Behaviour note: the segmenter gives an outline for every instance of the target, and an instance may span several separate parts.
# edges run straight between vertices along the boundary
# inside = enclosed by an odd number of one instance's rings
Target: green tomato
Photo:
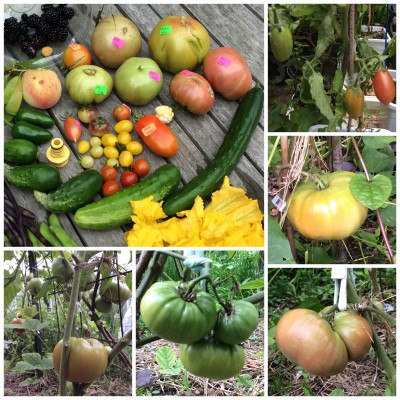
[[[211,295],[205,292],[192,293],[187,300],[182,297],[185,290],[186,285],[168,281],[170,282],[158,282],[152,285],[146,292],[142,299],[140,306],[140,312],[145,323],[150,330],[159,336],[167,340],[178,343],[194,343],[206,335],[211,332],[216,323],[217,317],[215,302]]]
[[[83,157],[82,156],[81,162],[80,160],[81,165],[84,169],[88,169],[92,168],[94,164],[94,158],[88,155]]]
[[[226,313],[224,309],[221,309],[217,323],[214,329],[214,335],[221,341],[228,344],[239,344],[248,339],[258,325],[258,312],[256,307],[252,304],[244,300],[232,301],[232,309],[230,313]]]
[[[117,70],[115,76],[115,89],[118,95],[125,101],[134,105],[144,105],[150,102],[160,93],[163,82],[163,75],[161,70],[156,63],[156,62],[149,58],[132,57],[125,61]]]
[[[95,300],[95,308],[99,311],[103,313],[110,313],[112,310],[112,303],[104,299],[100,296],[97,296]]]
[[[26,287],[29,292],[34,296],[38,296],[37,295],[40,291],[42,287],[44,282],[42,278],[32,278],[28,283]]]
[[[201,377],[218,380],[228,379],[239,373],[242,369],[245,363],[245,354],[243,348],[239,345],[231,345],[220,342],[216,339],[212,338],[207,338],[191,344],[181,344],[179,347],[179,355],[185,369],[195,375]]]
[[[101,295],[106,301],[111,302],[118,302],[119,297],[120,298],[121,303],[127,301],[130,297],[131,299],[132,294],[130,290],[126,284],[122,282],[120,282],[119,287],[119,296],[118,295],[118,282],[116,281],[112,281],[110,285],[105,291],[101,293]]]
[[[67,283],[71,280],[73,273],[72,267],[71,267],[69,263],[65,262],[64,264],[64,261],[62,257],[56,257],[52,262],[52,275],[56,277],[56,281],[61,284]]]
[[[80,280],[79,290],[82,291],[87,291],[93,288],[95,284],[96,276],[94,273],[94,267],[88,267],[84,269],[83,268]]]
[[[92,147],[91,152],[92,157],[96,158],[100,158],[103,154],[103,147],[101,146],[95,145],[97,146]]]
[[[270,39],[271,49],[275,57],[278,61],[283,62],[287,61],[291,55],[293,50],[293,39],[292,34],[289,28],[285,26],[279,28],[275,27],[271,29],[269,39]]]

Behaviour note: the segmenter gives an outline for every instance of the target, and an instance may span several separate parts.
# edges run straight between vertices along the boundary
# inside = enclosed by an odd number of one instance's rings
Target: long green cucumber
[[[67,181],[54,191],[47,194],[39,191],[34,191],[34,195],[36,199],[45,209],[54,213],[67,213],[76,211],[79,208],[87,204],[100,192],[103,182],[100,173],[96,170],[90,169],[84,171]]]
[[[15,118],[19,121],[23,121],[43,128],[49,128],[53,126],[55,122],[50,116],[41,112],[21,107],[18,111]]]
[[[90,229],[109,229],[127,224],[131,222],[132,209],[130,202],[134,200],[141,200],[153,194],[155,201],[160,201],[178,187],[181,177],[179,168],[171,164],[167,164],[159,168],[155,171],[146,179],[134,185],[123,190],[77,210],[74,216],[75,223],[83,228]]]
[[[261,87],[257,85],[247,93],[237,108],[230,126],[221,146],[218,151],[214,159],[201,173],[182,188],[171,194],[163,203],[163,210],[168,215],[175,215],[177,212],[191,208],[196,197],[208,198],[221,184],[225,176],[228,176],[236,166],[245,151],[253,133],[257,126],[262,112],[263,106],[264,93]]]

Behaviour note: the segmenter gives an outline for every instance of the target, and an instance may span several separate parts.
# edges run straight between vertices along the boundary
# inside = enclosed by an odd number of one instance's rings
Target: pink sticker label
[[[150,71],[149,73],[149,77],[153,80],[157,81],[158,83],[160,80],[160,74],[158,72],[154,71]]]
[[[80,122],[78,120],[74,120],[76,121],[74,122],[76,126],[80,128],[81,126]]]
[[[231,60],[222,56],[219,56],[216,60],[217,63],[223,66],[227,66],[226,67],[230,65],[231,61]]]
[[[124,40],[120,38],[115,36],[112,41],[112,45],[115,47],[119,48],[123,48],[125,43],[125,41]]]
[[[188,70],[184,70],[180,72],[182,73],[181,74],[188,76],[193,75],[193,72]]]

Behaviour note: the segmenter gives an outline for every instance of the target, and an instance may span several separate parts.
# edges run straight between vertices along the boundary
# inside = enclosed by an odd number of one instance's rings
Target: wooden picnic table
[[[150,33],[159,20],[169,15],[188,15],[200,21],[208,30],[211,40],[211,49],[219,47],[231,47],[241,52],[247,60],[251,69],[254,83],[264,84],[264,6],[260,4],[251,5],[231,4],[192,4],[188,5],[166,4],[136,4],[108,5],[104,7],[102,15],[121,14],[133,21],[139,29],[142,39],[142,48],[139,57],[150,57],[147,43]],[[217,94],[215,106],[209,113],[203,116],[196,116],[179,108],[174,109],[175,117],[170,126],[177,136],[180,147],[179,151],[174,157],[164,158],[155,155],[145,148],[140,157],[147,159],[151,168],[151,172],[167,162],[179,166],[182,176],[181,186],[188,182],[200,172],[214,156],[223,140],[239,102],[226,100]],[[257,200],[262,211],[264,206],[264,142],[263,115],[244,155],[230,176],[231,184],[235,186],[245,188],[249,197]],[[54,136],[62,138],[71,151],[71,156],[67,165],[60,170],[62,181],[66,181],[82,171],[76,144],[68,140],[63,133],[63,117],[68,112],[76,113],[79,106],[70,99],[65,89],[65,80],[61,68],[61,62],[52,66],[60,76],[63,86],[63,93],[59,102],[52,108],[46,111],[56,120],[56,125],[50,129]],[[126,245],[123,232],[132,227],[127,226],[106,231],[95,231],[83,229],[74,223],[73,214],[59,214],[60,221],[71,237],[80,245],[90,247],[117,247]],[[34,198],[32,193],[13,187],[13,193],[20,205],[32,211],[40,221],[46,221],[49,214]],[[172,74],[164,71],[164,82],[162,91],[156,99],[146,106],[132,107],[134,113],[154,113],[155,107],[162,104],[173,105],[168,89]],[[98,107],[99,111],[113,124],[112,110],[121,101],[114,92]],[[76,34],[76,41],[85,45],[91,50],[91,33],[95,26],[93,18],[85,18],[85,22],[91,25],[86,36],[80,37]],[[50,143],[39,145],[39,161],[47,162],[45,153]],[[14,48],[6,46],[5,53],[18,59],[19,55]],[[97,15],[102,5],[94,4],[91,11],[93,16]],[[104,157],[95,161],[95,167],[99,169],[105,161]],[[5,139],[11,139],[10,128],[5,126]],[[89,131],[85,128],[81,139],[90,139]],[[61,52],[67,44],[60,44],[54,50]],[[101,66],[94,56],[93,63]],[[115,70],[107,69],[113,77]],[[133,139],[138,141],[137,135],[133,133]],[[78,14],[72,18],[84,18]],[[197,72],[203,73],[200,67]]]

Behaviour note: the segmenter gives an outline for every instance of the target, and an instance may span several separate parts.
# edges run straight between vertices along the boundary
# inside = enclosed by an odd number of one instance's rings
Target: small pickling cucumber
[[[130,202],[134,200],[141,200],[153,194],[155,201],[160,201],[175,189],[179,184],[181,177],[179,168],[171,164],[167,164],[159,168],[155,171],[146,179],[138,183],[100,200],[77,210],[74,216],[75,223],[83,228],[90,229],[109,229],[127,224],[131,222],[132,209]]]
[[[76,211],[79,208],[89,203],[100,191],[103,183],[101,175],[97,170],[90,169],[80,173],[63,184],[56,190],[47,194],[39,191],[34,191],[34,195],[36,199],[45,209],[54,213],[67,213]]]
[[[36,160],[38,152],[37,146],[33,143],[27,140],[23,139],[13,139],[5,142],[4,145],[4,161],[8,163],[19,165],[25,165],[32,164]]]
[[[49,116],[48,115],[41,112],[32,110],[27,108],[20,108],[17,113],[16,116],[17,121],[22,121],[44,128],[48,128],[52,127],[55,123],[55,121]]]
[[[53,134],[49,131],[43,128],[24,121],[20,121],[15,123],[11,130],[11,134],[14,139],[25,139],[30,141],[36,144],[42,144],[48,142],[53,138]]]

